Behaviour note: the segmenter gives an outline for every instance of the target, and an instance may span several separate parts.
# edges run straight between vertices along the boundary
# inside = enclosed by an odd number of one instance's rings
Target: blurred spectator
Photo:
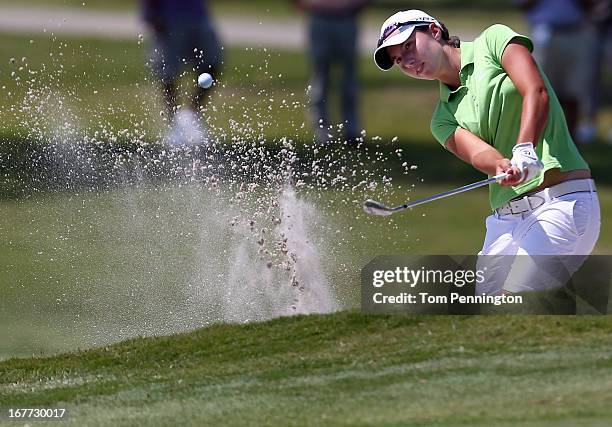
[[[153,35],[153,47],[149,63],[152,70],[161,83],[167,110],[168,118],[173,125],[168,138],[170,143],[177,144],[202,139],[201,125],[196,112],[204,106],[210,92],[194,84],[195,92],[189,94],[188,107],[178,109],[178,84],[184,68],[194,75],[194,81],[200,73],[207,72],[215,77],[221,63],[221,48],[206,3],[202,0],[140,0],[143,18]]]
[[[565,114],[570,134],[575,138],[581,103],[587,90],[589,74],[589,43],[592,38],[589,33],[585,2],[577,0],[515,0],[516,4],[523,9],[531,29],[531,37],[535,45],[534,56],[541,67],[548,77],[558,97]]]
[[[331,124],[328,110],[329,98],[330,76],[332,67],[336,65],[342,69],[342,74],[340,78],[340,99],[342,119],[343,136],[350,143],[355,143],[360,136],[361,129],[359,117],[358,93],[359,89],[357,63],[358,15],[369,0],[294,0],[298,6],[309,14],[308,27],[309,52],[311,64],[311,111],[317,142],[323,144],[328,142]]]
[[[590,56],[590,72],[588,82],[587,98],[585,104],[584,119],[578,129],[578,140],[581,142],[591,142],[596,136],[597,130],[596,126],[597,118],[597,114],[603,98],[608,98],[611,96],[603,79],[604,58],[607,44],[612,40],[612,0],[590,0],[588,6],[588,14],[593,27],[593,33],[592,48]],[[609,138],[612,143],[612,129]]]

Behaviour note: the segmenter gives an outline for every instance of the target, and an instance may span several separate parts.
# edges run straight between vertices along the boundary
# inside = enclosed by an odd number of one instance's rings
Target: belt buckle
[[[550,196],[547,194],[546,189],[528,196],[526,196],[530,210],[534,211],[540,207],[548,201],[550,201]],[[535,203],[538,202],[537,204]]]

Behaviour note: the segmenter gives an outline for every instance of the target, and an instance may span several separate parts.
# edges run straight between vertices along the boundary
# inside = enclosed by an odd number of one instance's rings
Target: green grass
[[[55,406],[68,408],[69,416],[62,425],[303,425],[526,426],[606,426],[612,416],[612,376],[612,325],[606,317],[370,317],[350,312],[329,315],[283,318],[264,323],[240,326],[220,325],[171,337],[138,339],[98,349],[41,359],[14,359],[0,363],[0,399],[3,407]]]

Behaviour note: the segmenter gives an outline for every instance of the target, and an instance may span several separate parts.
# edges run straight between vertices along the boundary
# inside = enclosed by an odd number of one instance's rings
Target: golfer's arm
[[[477,169],[489,175],[496,175],[498,165],[505,162],[509,163],[508,159],[504,158],[500,152],[477,136],[465,129],[459,128],[448,138],[445,144],[445,148],[467,163],[469,163]]]
[[[502,65],[522,97],[522,109],[519,133],[516,143],[531,142],[536,146],[546,126],[549,112],[549,96],[544,81],[530,52],[524,45],[514,42],[510,42],[504,51],[502,59]]]

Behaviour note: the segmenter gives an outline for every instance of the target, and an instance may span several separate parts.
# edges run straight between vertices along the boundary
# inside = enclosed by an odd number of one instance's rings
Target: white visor
[[[441,28],[441,26],[436,19],[419,10],[410,10],[406,11],[398,12],[390,17],[383,23],[380,33],[379,44],[374,53],[374,59],[377,66],[384,71],[388,70],[393,67],[393,62],[389,56],[385,48],[403,43],[413,34],[415,27],[428,25],[434,23]]]

